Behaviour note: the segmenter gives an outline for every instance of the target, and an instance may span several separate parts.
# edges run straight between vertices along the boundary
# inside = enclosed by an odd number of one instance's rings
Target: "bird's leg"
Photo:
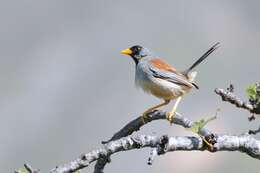
[[[156,109],[166,105],[169,104],[170,100],[164,100],[164,102],[160,104],[154,106],[148,109],[143,113],[142,118],[144,125],[145,123],[145,119],[147,118],[147,114],[151,112]]]
[[[167,119],[169,120],[170,124],[172,123],[174,116],[175,113],[177,109],[178,105],[181,100],[182,97],[178,97],[173,107],[172,111],[167,113]]]

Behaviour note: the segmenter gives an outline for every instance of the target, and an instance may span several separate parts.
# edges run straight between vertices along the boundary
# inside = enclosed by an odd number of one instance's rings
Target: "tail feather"
[[[192,66],[183,72],[183,74],[188,75],[188,73],[198,65],[204,60],[213,52],[220,46],[220,44],[218,41],[217,43],[213,45],[210,49],[199,58]]]
[[[197,89],[199,89],[199,87],[194,81],[196,77],[197,73],[198,72],[194,71],[192,72],[187,74],[188,80],[193,83],[191,84]]]
[[[195,83],[193,81],[192,85],[197,89],[199,89],[199,86]]]

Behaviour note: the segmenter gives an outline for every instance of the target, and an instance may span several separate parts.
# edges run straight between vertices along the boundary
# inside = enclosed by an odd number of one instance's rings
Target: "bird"
[[[158,98],[163,100],[163,102],[151,107],[144,112],[143,111],[142,118],[144,123],[147,118],[148,114],[161,107],[168,105],[172,100],[176,100],[176,101],[170,112],[166,112],[166,117],[170,124],[172,123],[175,114],[178,106],[183,96],[188,93],[192,89],[199,89],[198,85],[194,82],[197,72],[192,70],[209,56],[213,52],[221,45],[218,41],[196,61],[188,68],[184,71],[180,71],[175,68],[166,62],[158,56],[156,56],[147,48],[137,45],[128,48],[121,51],[122,54],[130,56],[134,60],[135,66],[135,82],[136,86],[142,88],[146,92]]]

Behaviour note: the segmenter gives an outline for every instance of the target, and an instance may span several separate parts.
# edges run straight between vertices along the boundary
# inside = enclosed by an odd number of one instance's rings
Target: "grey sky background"
[[[116,131],[128,122],[140,114],[151,105],[159,103],[159,100],[136,89],[134,85],[134,64],[131,59],[120,54],[120,50],[136,44],[144,45],[163,57],[168,62],[178,69],[185,69],[190,65],[205,51],[217,41],[221,42],[221,47],[201,65],[197,69],[198,73],[197,82],[200,87],[200,91],[193,91],[184,98],[180,104],[178,111],[190,118],[196,120],[214,115],[217,108],[222,110],[215,121],[210,123],[207,127],[217,133],[240,134],[251,128],[257,128],[259,124],[258,118],[255,122],[247,122],[248,112],[240,110],[229,104],[222,102],[219,97],[214,94],[213,90],[217,87],[225,88],[232,82],[235,86],[235,90],[241,97],[245,98],[244,89],[250,84],[259,80],[259,70],[260,20],[259,1],[255,0],[249,1],[238,0],[230,1],[219,0],[211,1],[204,0],[198,1],[168,0],[162,1],[138,0],[124,1],[120,0],[108,1],[81,0],[77,1],[66,0],[62,1],[27,1],[23,0],[17,1],[0,1],[0,112],[1,116],[0,127],[0,136],[2,140],[0,147],[0,162],[1,172],[12,172],[26,161],[45,172],[59,164],[72,160],[82,153],[86,152],[101,146],[100,142],[107,139]],[[243,154],[235,152],[230,153],[226,152],[213,153],[203,152],[173,152],[157,158],[152,166],[146,165],[149,149],[140,150],[116,154],[112,158],[112,163],[107,166],[105,172],[147,172],[151,173],[162,172],[198,172],[202,173],[233,172],[259,172],[260,167],[259,162]],[[139,133],[145,134],[194,135],[180,127],[172,126],[164,122],[154,122],[143,128]],[[94,171],[91,167],[81,171],[86,173]]]

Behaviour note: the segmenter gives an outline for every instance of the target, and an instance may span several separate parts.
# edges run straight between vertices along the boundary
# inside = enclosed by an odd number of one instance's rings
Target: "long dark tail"
[[[199,58],[192,66],[183,72],[185,74],[187,74],[198,65],[204,60],[214,51],[219,47],[220,47],[220,43],[218,41],[217,43],[213,45],[210,49]]]

